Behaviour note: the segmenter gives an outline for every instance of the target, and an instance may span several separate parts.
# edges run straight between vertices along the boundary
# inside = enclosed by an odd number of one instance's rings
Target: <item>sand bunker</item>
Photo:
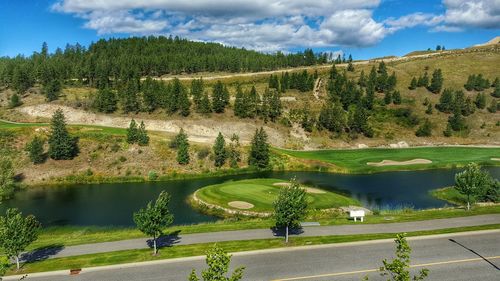
[[[305,187],[307,193],[316,194],[324,194],[327,192],[325,191],[320,189],[309,187]],[[272,184],[275,186],[279,186],[281,187],[286,186],[290,186],[290,183],[286,182],[280,182]]]
[[[412,160],[404,161],[384,160],[380,162],[367,162],[367,165],[380,167],[383,166],[400,166],[407,165],[424,164],[428,164],[432,163],[432,161],[427,159],[414,159]]]
[[[500,158],[491,158],[492,161],[500,161]]]
[[[290,186],[292,184],[288,182],[277,182],[279,183],[275,183],[272,185],[282,187],[286,186]]]
[[[248,202],[242,201],[232,201],[228,203],[229,206],[234,208],[241,209],[250,209],[254,207],[254,205]]]

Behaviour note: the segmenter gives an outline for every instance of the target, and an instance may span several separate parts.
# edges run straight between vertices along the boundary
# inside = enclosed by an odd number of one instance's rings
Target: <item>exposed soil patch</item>
[[[425,164],[431,164],[432,162],[431,160],[425,159],[414,159],[412,160],[404,161],[384,160],[380,162],[367,162],[367,165],[379,167],[386,166],[402,166],[406,165]]]
[[[254,207],[254,205],[248,202],[242,201],[232,201],[228,203],[229,206],[234,208],[241,209],[245,210],[250,209]]]

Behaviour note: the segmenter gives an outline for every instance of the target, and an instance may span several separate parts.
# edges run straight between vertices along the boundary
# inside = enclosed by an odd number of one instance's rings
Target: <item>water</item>
[[[12,199],[4,202],[0,206],[0,211],[4,212],[7,207],[17,207],[25,214],[33,214],[46,226],[57,225],[133,226],[132,213],[145,206],[148,201],[155,199],[162,190],[167,191],[172,197],[170,207],[175,216],[174,225],[214,221],[218,218],[201,214],[192,209],[187,203],[188,196],[201,187],[226,181],[260,177],[280,178],[286,180],[295,177],[301,182],[328,190],[340,192],[360,200],[364,206],[373,207],[391,208],[405,206],[411,206],[418,209],[446,206],[446,202],[434,198],[427,194],[429,190],[453,184],[455,173],[459,170],[427,170],[423,171],[391,172],[363,175],[347,175],[312,172],[272,172],[224,177],[147,183],[129,183],[74,185],[54,187],[46,187],[29,189],[17,192]],[[491,167],[487,169],[496,178],[500,178],[500,167]]]

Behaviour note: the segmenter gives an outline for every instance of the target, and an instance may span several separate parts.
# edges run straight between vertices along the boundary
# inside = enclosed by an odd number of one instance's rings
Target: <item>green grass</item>
[[[467,197],[466,196],[462,194],[453,187],[445,187],[443,188],[435,189],[430,191],[430,194],[434,197],[440,199],[456,205],[465,205],[467,201]]]
[[[21,274],[56,270],[71,269],[76,269],[89,267],[156,260],[204,255],[208,249],[212,247],[213,243],[202,244],[175,246],[161,249],[157,256],[152,256],[150,249],[120,251],[61,258],[50,259],[37,262],[24,264],[19,272],[12,270],[7,274]],[[313,245],[338,243],[382,239],[390,239],[395,237],[396,233],[388,233],[386,234],[341,235],[314,237],[292,237],[289,243],[286,245],[282,239],[273,239],[238,241],[222,242],[216,243],[229,252],[247,251],[263,249]],[[481,230],[496,229],[500,228],[500,224],[469,227],[453,228],[429,231],[408,232],[408,236],[417,236]],[[190,272],[186,272],[186,277],[189,273]]]
[[[233,209],[228,203],[232,201],[242,201],[252,203],[254,207],[247,210],[259,212],[269,212],[273,210],[273,203],[279,192],[280,187],[273,184],[285,182],[283,180],[275,179],[249,179],[251,180],[231,181],[220,184],[208,186],[200,189],[196,192],[197,197],[205,202],[226,208]],[[322,209],[335,208],[352,205],[361,205],[357,200],[342,195],[327,191],[322,191],[325,192],[320,194],[312,193],[307,193],[307,200],[311,209]]]
[[[279,149],[275,149],[275,151],[291,156],[302,159],[317,160],[333,164],[339,167],[339,172],[352,173],[367,173],[387,171],[424,169],[461,167],[470,162],[475,162],[484,165],[499,165],[500,162],[491,160],[491,158],[496,158],[500,157],[500,148],[459,147],[421,147],[417,148],[393,149],[364,149],[342,150],[295,151]],[[419,164],[403,166],[388,166],[378,167],[367,165],[367,162],[378,162],[385,160],[405,161],[420,158],[431,160],[432,164]]]
[[[42,230],[37,241],[30,245],[29,250],[46,247],[52,245],[59,245],[68,246],[93,243],[106,242],[145,237],[141,232],[134,228],[100,227],[91,226],[87,227],[75,227],[65,226],[63,227],[50,227]],[[365,217],[365,223],[371,224],[378,223],[410,222],[416,221],[469,216],[487,214],[495,214],[500,213],[500,205],[494,206],[474,207],[470,212],[460,208],[438,209],[415,211],[411,210],[391,211],[382,211],[378,214]],[[173,226],[165,229],[164,233],[180,232],[180,234],[205,233],[210,232],[269,228],[273,226],[273,219],[249,219],[240,221],[230,220],[223,220],[215,222],[181,226]],[[307,218],[308,222],[312,220],[317,221],[322,225],[339,225],[352,224],[353,222],[348,219],[347,215],[338,215],[325,218]]]

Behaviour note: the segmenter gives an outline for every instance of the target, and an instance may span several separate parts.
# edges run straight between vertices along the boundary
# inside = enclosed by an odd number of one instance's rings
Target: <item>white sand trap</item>
[[[414,159],[412,160],[404,161],[384,160],[380,162],[367,162],[367,165],[380,167],[385,166],[402,166],[407,165],[424,164],[428,164],[432,163],[432,161],[427,159]]]
[[[248,202],[242,201],[232,201],[228,203],[229,206],[235,208],[240,209],[244,209],[244,210],[253,208],[254,206],[254,205]]]
[[[277,182],[279,183],[275,183],[272,185],[282,187],[286,186],[290,186],[292,184],[288,182]]]
[[[327,192],[325,191],[320,189],[308,187],[307,186],[306,191],[307,193],[316,194],[324,194]]]
[[[491,158],[492,161],[500,161],[500,158]]]

